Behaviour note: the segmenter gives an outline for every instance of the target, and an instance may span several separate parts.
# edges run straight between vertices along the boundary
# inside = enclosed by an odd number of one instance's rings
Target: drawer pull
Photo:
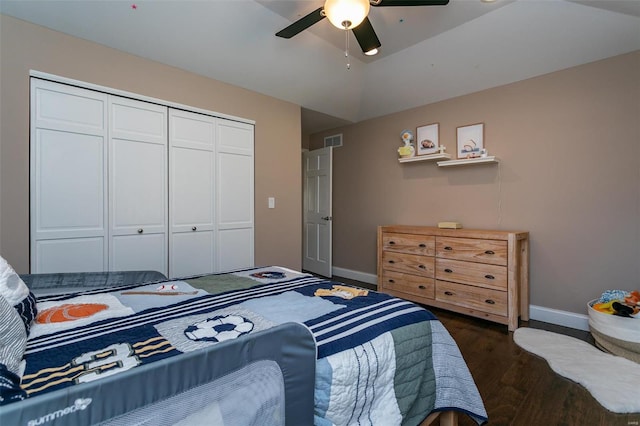
[[[445,291],[444,294],[448,296],[453,296],[454,294],[453,292],[449,291]]]
[[[492,305],[496,303],[494,300],[488,299],[484,301],[488,304],[491,304]]]
[[[191,231],[196,231],[197,229],[196,225],[195,227],[194,225],[191,229],[193,230]]]
[[[485,278],[493,280],[494,279],[496,278],[492,275],[488,274],[484,276],[486,277]]]
[[[450,269],[448,268],[443,270],[448,273],[452,273],[453,271]]]
[[[419,285],[418,288],[422,290],[425,290],[426,288],[427,287],[423,285]]]
[[[449,246],[445,246],[444,249],[444,250],[451,251],[453,250],[453,248]]]
[[[488,255],[492,255],[496,253],[495,252],[491,250],[486,250],[484,253]]]
[[[417,266],[421,269],[426,269],[426,266],[421,264],[422,265]]]
[[[420,244],[419,245],[420,248],[425,248],[426,246],[426,244],[422,243]]]
[[[140,234],[142,234],[144,232],[142,228],[141,228],[136,231]]]
[[[395,241],[389,241],[389,245],[395,245],[396,244]]]
[[[392,279],[389,279],[388,282],[390,283],[394,283],[396,282]]]
[[[396,262],[393,260],[389,260],[388,263],[393,264]]]

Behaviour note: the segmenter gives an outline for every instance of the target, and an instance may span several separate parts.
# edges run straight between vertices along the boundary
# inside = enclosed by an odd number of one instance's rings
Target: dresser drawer
[[[507,266],[507,259],[508,245],[507,241],[477,239],[446,237],[436,237],[436,256],[442,258],[464,260],[482,263]]]
[[[384,270],[382,277],[382,282],[380,283],[382,287],[381,291],[390,290],[419,296],[431,299],[434,299],[435,287],[435,280],[432,278]]]
[[[435,265],[436,270],[435,275],[436,279],[480,286],[502,290],[507,290],[507,268],[503,266],[484,264],[454,260],[436,258]]]
[[[435,300],[459,306],[506,317],[508,314],[508,300],[506,291],[502,291],[436,280],[436,289]]]
[[[432,257],[383,251],[382,256],[382,269],[385,271],[392,271],[417,275],[433,278],[434,276],[434,258]]]
[[[427,236],[396,233],[383,233],[382,242],[384,251],[389,251],[412,254],[430,256],[434,256],[435,252],[435,236]]]

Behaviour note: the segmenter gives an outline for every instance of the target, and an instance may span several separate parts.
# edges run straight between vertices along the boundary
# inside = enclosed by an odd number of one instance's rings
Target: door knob
[[[144,233],[143,232],[143,229],[141,228],[136,231],[140,234]]]
[[[196,231],[197,229],[196,225],[195,227],[194,225],[191,229],[193,230],[191,231]]]
[[[332,217],[330,216],[326,216],[321,218],[321,219],[328,221],[332,220]]]

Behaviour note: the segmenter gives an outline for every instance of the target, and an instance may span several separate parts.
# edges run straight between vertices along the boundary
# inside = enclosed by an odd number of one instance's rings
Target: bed
[[[443,412],[445,421],[454,422],[458,412],[467,415],[481,425],[488,419],[481,397],[454,340],[431,312],[413,303],[370,290],[349,286],[278,266],[271,266],[219,274],[190,277],[174,280],[156,280],[145,277],[147,281],[65,289],[60,295],[49,289],[37,295],[38,316],[31,327],[24,354],[25,365],[21,385],[25,398],[0,406],[0,424],[46,425],[215,424],[244,425],[424,425]]]

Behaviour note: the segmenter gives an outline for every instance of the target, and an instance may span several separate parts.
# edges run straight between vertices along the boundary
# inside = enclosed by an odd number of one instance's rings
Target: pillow
[[[0,295],[4,297],[11,306],[14,306],[23,300],[29,293],[29,289],[12,267],[8,264],[6,260],[0,256]]]
[[[23,322],[27,335],[29,335],[30,327],[37,314],[36,299],[34,295],[29,289],[25,283],[8,263],[5,259],[0,256],[0,297],[3,297],[9,304],[15,308]]]
[[[16,310],[12,307],[4,297],[0,296],[0,364],[3,364],[7,370],[16,375],[20,375],[22,361],[26,346],[27,336],[25,326]]]
[[[14,306],[15,309],[19,315],[25,327],[27,336],[29,335],[30,329],[32,322],[36,319],[37,313],[37,303],[35,295],[31,292],[29,292],[28,296],[24,298],[21,302]]]

